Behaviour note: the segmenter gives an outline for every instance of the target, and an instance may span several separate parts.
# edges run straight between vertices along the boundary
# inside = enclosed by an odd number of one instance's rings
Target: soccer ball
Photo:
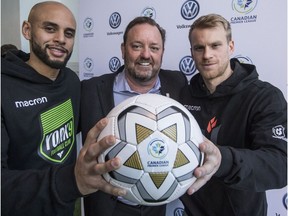
[[[193,173],[194,169],[203,164],[203,156],[198,147],[199,143],[203,141],[202,133],[195,119],[185,107],[173,99],[157,94],[143,94],[129,98],[113,108],[107,116],[109,120],[108,124],[100,134],[98,138],[99,140],[108,135],[114,135],[116,138],[116,144],[105,151],[98,157],[98,162],[104,162],[115,157],[119,157],[123,164],[119,169],[105,174],[103,176],[105,180],[118,187],[126,189],[127,193],[123,198],[137,204],[152,206],[166,204],[178,198],[183,195],[196,179]]]

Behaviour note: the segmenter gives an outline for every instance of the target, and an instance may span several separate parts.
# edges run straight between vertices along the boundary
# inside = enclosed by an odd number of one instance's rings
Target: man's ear
[[[31,26],[30,22],[26,21],[24,21],[22,25],[22,33],[24,37],[28,40],[32,39],[31,38]]]
[[[193,51],[191,46],[190,50],[191,56],[193,60]]]
[[[234,51],[234,41],[232,40],[230,41],[229,42],[229,47],[230,55],[232,55]]]
[[[123,42],[121,45],[122,59],[126,58],[125,57],[125,46]]]

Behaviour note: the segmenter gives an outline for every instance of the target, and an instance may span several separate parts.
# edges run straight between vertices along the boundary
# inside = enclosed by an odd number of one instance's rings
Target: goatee
[[[43,49],[32,39],[31,38],[32,46],[32,50],[38,58],[42,60],[44,63],[52,68],[56,69],[60,69],[65,67],[72,54],[72,52],[65,57],[64,61],[51,60],[46,51],[47,48],[48,50],[47,46]]]

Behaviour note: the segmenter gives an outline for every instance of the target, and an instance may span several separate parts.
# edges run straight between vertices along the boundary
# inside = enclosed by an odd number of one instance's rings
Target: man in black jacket
[[[84,140],[88,130],[96,122],[107,115],[111,109],[125,99],[139,94],[148,93],[162,94],[177,100],[179,99],[180,89],[188,83],[185,75],[179,71],[171,71],[160,69],[164,50],[165,32],[153,19],[146,17],[137,17],[129,23],[124,34],[124,40],[121,46],[122,54],[125,64],[117,73],[104,75],[86,80],[82,82],[81,105],[81,127]],[[85,198],[85,214],[93,216],[123,216],[152,215],[165,216],[166,205],[149,207],[136,205],[122,198],[109,195],[99,191]]]
[[[30,43],[30,55],[19,50],[9,52],[1,60],[1,189],[1,215],[38,216],[47,215],[68,216],[73,214],[75,199],[101,189],[108,193],[116,195],[122,190],[113,187],[102,179],[101,174],[114,169],[120,166],[120,162],[117,158],[104,164],[98,164],[94,155],[98,155],[101,151],[115,143],[115,138],[110,135],[97,143],[96,138],[100,131],[107,124],[107,119],[101,121],[96,125],[91,125],[91,130],[77,159],[76,137],[79,116],[80,100],[80,81],[76,74],[65,66],[70,57],[73,49],[76,27],[76,21],[71,11],[64,5],[58,2],[49,1],[36,4],[31,10],[27,21],[23,22],[22,31],[24,36]]]
[[[189,34],[189,38],[191,46],[191,53],[199,73],[192,78],[189,86],[185,87],[181,95],[181,101],[197,120],[204,135],[213,142],[200,143],[200,149],[205,152],[204,166],[195,169],[194,173],[198,179],[194,184],[190,193],[195,192],[190,196],[184,195],[183,199],[187,212],[193,216],[221,216],[225,215],[234,216],[238,215],[257,216],[267,215],[267,203],[265,191],[284,187],[287,183],[287,103],[279,89],[266,82],[258,80],[258,74],[254,65],[240,63],[237,59],[229,59],[234,50],[234,43],[232,39],[230,23],[220,15],[210,14],[199,18],[192,24]]]

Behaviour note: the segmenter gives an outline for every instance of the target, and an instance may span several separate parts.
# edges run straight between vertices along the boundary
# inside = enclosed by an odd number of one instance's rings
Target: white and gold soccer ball
[[[116,138],[116,144],[101,154],[98,159],[99,162],[104,162],[112,158],[117,157],[121,158],[123,164],[119,169],[103,175],[104,179],[114,185],[126,189],[127,194],[124,198],[132,202],[143,205],[152,206],[166,204],[178,198],[183,195],[196,179],[193,173],[195,168],[203,164],[203,156],[197,146],[204,140],[201,131],[195,119],[185,107],[173,99],[157,94],[143,94],[127,99],[112,109],[108,115],[109,123],[101,133],[97,139],[101,139],[105,136],[113,134]]]

